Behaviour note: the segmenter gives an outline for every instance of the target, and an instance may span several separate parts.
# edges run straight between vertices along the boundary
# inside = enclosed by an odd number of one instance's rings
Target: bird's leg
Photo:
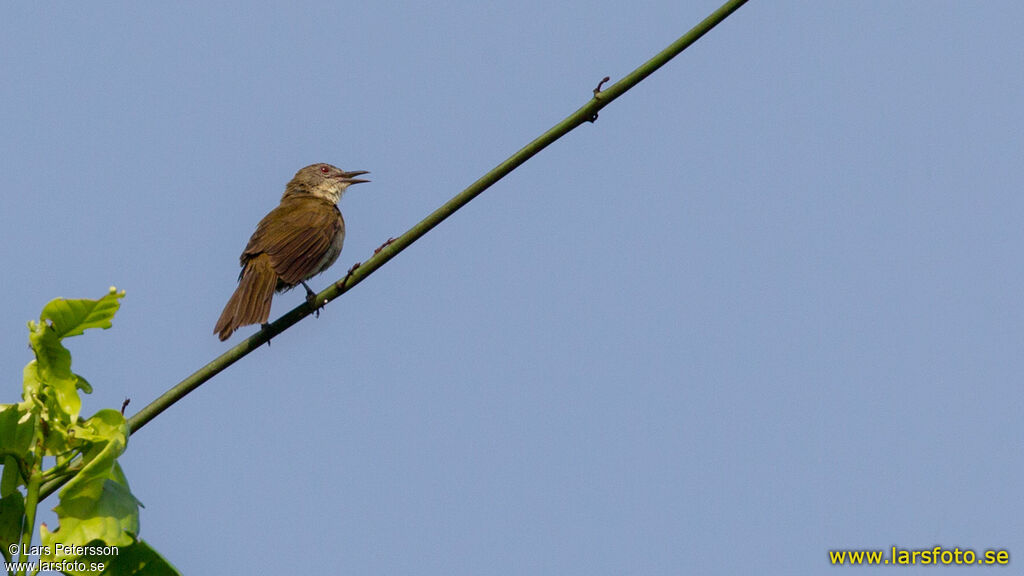
[[[264,330],[268,329],[269,325],[270,326],[269,322],[265,323],[260,324],[260,327],[261,331]],[[269,348],[271,344],[271,341],[268,337],[267,344]]]
[[[300,280],[300,282],[306,290],[306,299],[307,303],[310,307],[314,309],[315,316],[318,318],[321,307],[316,307],[316,294],[304,281]]]
[[[307,302],[311,305],[315,302],[316,293],[302,280],[300,280],[301,285],[305,288],[306,292],[306,298]]]

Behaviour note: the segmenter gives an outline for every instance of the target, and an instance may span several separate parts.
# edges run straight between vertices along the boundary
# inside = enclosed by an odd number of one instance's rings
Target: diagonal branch
[[[596,121],[599,111],[687,48],[744,4],[748,0],[730,0],[666,48],[614,84],[602,89],[608,78],[603,79],[593,91],[594,96],[581,107],[491,170],[396,239],[391,240],[376,251],[371,258],[351,270],[342,278],[317,295],[315,304],[317,308],[345,293],[485,190],[546,147],[583,123]],[[186,378],[128,419],[131,432],[135,432],[187,394],[229,366],[312,313],[314,309],[304,302],[258,332],[222,354]],[[71,476],[65,476],[42,485],[40,500],[59,488]],[[68,471],[75,472],[74,464]]]
[[[594,96],[584,105],[491,170],[396,239],[380,249],[367,261],[317,295],[316,300],[317,307],[335,299],[361,282],[376,270],[492,185],[552,143],[582,124],[595,121],[600,110],[651,74],[696,41],[744,4],[748,0],[730,0],[666,48],[617,82],[602,90],[603,80],[594,91]],[[128,419],[132,434],[181,398],[238,360],[312,313],[311,307],[303,303],[201,368]]]

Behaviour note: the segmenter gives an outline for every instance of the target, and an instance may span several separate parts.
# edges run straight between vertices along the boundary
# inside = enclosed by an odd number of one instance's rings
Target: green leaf
[[[71,378],[61,378],[53,377],[49,379],[48,383],[53,393],[53,399],[63,422],[68,423],[77,421],[81,407],[81,398],[78,393],[77,380],[73,374]],[[51,418],[56,414],[51,411]]]
[[[36,355],[41,370],[46,371],[63,369],[70,373],[70,353],[61,343],[61,338],[53,327],[45,323],[29,322],[30,331],[29,342]]]
[[[84,466],[60,491],[60,503],[54,508],[61,526],[53,533],[41,526],[41,542],[50,547],[54,554],[44,559],[55,561],[74,558],[66,554],[57,554],[55,544],[84,546],[96,540],[110,546],[129,546],[134,542],[139,529],[139,502],[131,493],[124,475],[116,460],[126,447],[129,431],[126,420],[118,411],[106,408],[75,428],[75,440],[87,445],[83,456]]]
[[[77,374],[73,374],[76,380],[75,384],[77,388],[81,390],[87,394],[92,394],[93,389],[90,383],[83,377]]]
[[[24,478],[17,461],[14,456],[8,455],[3,457],[2,464],[2,471],[0,471],[0,497],[4,497],[17,492],[18,487],[25,484]]]
[[[44,324],[33,323],[33,328],[30,333],[29,342],[36,356],[36,368],[39,380],[45,384],[50,384],[53,379],[62,379],[73,380],[73,375],[71,371],[71,354],[63,345],[53,329]]]
[[[52,533],[44,526],[40,527],[41,542],[55,553],[44,559],[55,561],[74,558],[74,554],[58,554],[55,545],[59,543],[65,546],[83,546],[96,540],[112,546],[128,546],[133,542],[139,530],[138,513],[138,503],[126,485],[109,478],[98,478],[88,482],[76,484],[76,490],[68,494],[62,494],[60,504],[54,508],[61,526]]]
[[[42,393],[43,384],[38,372],[38,362],[34,360],[27,364],[23,370],[23,391],[22,396],[24,401],[30,401]]]
[[[26,405],[32,406],[39,419],[46,423],[47,431],[45,448],[50,455],[64,452],[69,449],[68,430],[72,422],[77,421],[81,405],[81,400],[75,389],[74,381],[51,375],[49,380],[44,379],[40,373],[39,361],[31,361],[25,367],[23,373],[23,395]]]
[[[0,499],[0,544],[4,558],[8,561],[12,560],[9,552],[11,545],[20,541],[21,529],[24,519],[24,497],[19,491],[14,492]]]
[[[83,459],[84,465],[80,472],[64,486],[60,494],[61,500],[72,493],[80,490],[77,485],[92,482],[98,479],[112,478],[115,469],[119,470],[115,460],[124,450],[127,444],[129,430],[126,420],[117,410],[105,409],[98,412],[76,429],[76,440],[92,444],[86,448]]]
[[[33,405],[29,402],[24,402],[20,404],[0,404],[0,454],[10,455],[22,460],[28,455],[35,432],[36,420],[33,416],[32,409]],[[0,487],[0,496],[6,495],[7,491]]]
[[[51,301],[44,308],[40,317],[41,322],[49,321],[59,339],[82,334],[84,330],[91,328],[110,328],[112,319],[119,307],[119,299],[125,296],[125,291],[118,292],[115,287],[111,287],[106,295],[98,300],[82,299],[67,299],[59,298]]]
[[[112,458],[116,458],[123,451],[126,444],[129,432],[126,420],[119,411],[112,409],[102,409],[81,424],[80,428],[77,432],[77,438],[88,442],[103,443],[112,442],[118,451]]]
[[[36,354],[36,360],[27,364],[23,372],[23,397],[27,400],[37,397],[42,400],[47,411],[43,416],[52,424],[55,418],[66,424],[76,420],[82,403],[77,391],[78,377],[71,372],[71,356],[69,351],[61,345],[51,329],[37,324],[38,329],[30,334],[30,343]]]
[[[86,563],[104,563],[103,576],[181,576],[179,572],[165,559],[148,545],[145,541],[139,539],[129,546],[119,547],[115,555],[102,556],[89,554],[81,556],[77,560]],[[66,573],[76,576],[94,576],[97,572],[77,571],[71,571]],[[102,542],[93,544],[102,546]]]

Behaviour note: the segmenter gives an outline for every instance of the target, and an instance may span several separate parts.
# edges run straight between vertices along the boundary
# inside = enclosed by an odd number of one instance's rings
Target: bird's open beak
[[[370,173],[368,171],[356,170],[357,171],[342,172],[340,180],[346,183],[353,184],[370,182],[369,180],[356,178],[354,177],[361,175]]]

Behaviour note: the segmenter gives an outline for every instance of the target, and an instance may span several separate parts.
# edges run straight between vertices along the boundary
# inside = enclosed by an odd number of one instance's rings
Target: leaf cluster
[[[7,561],[28,562],[30,556],[38,556],[38,561],[72,566],[65,574],[177,574],[176,570],[138,537],[140,502],[132,493],[117,459],[125,451],[130,431],[124,416],[117,410],[103,409],[86,419],[80,418],[81,393],[92,393],[91,384],[71,369],[71,355],[61,342],[92,328],[109,328],[124,293],[112,287],[100,300],[56,298],[44,307],[38,321],[28,321],[29,343],[35,357],[24,369],[22,402],[0,406],[0,552]],[[59,493],[59,503],[54,509],[60,524],[56,529],[40,526],[40,546],[31,546],[41,484],[58,480],[67,481]],[[102,571],[78,570],[103,564]]]

